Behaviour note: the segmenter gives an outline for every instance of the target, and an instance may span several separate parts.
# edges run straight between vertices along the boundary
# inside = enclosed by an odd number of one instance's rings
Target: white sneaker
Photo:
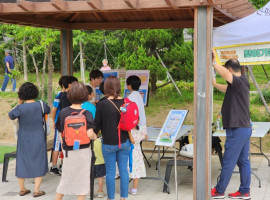
[[[98,198],[103,198],[104,196],[104,192],[103,191],[99,192],[98,190]]]
[[[128,192],[129,192],[129,194],[135,195],[139,194],[137,192],[137,189],[130,188]]]

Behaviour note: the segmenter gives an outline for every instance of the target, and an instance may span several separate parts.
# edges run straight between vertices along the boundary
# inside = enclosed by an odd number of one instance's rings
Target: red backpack
[[[84,114],[86,111],[87,110],[82,110],[80,113],[76,112],[72,112],[70,115],[65,118],[64,126],[64,130],[62,134],[63,142],[63,149],[66,150],[66,158],[67,156],[67,151],[69,150],[73,150],[74,144],[75,141],[79,139],[80,143],[79,149],[88,148],[90,144],[90,139],[87,135],[87,123],[86,118]]]
[[[121,115],[118,127],[118,133],[119,145],[119,149],[121,146],[121,134],[120,136],[121,130],[125,131],[129,131],[136,127],[137,123],[138,125],[139,117],[139,112],[138,107],[136,103],[131,101],[127,98],[124,99],[124,103],[125,104],[121,105],[120,110],[118,108],[110,99],[108,99],[115,107]]]

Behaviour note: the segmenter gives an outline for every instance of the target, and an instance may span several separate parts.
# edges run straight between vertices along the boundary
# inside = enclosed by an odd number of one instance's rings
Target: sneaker
[[[217,188],[213,188],[212,190],[211,188],[211,198],[214,199],[224,199],[225,197],[224,192],[223,194],[219,194],[216,189]]]
[[[230,193],[228,196],[229,198],[234,199],[251,199],[250,194],[251,193],[245,193],[243,194],[238,191],[234,193]]]
[[[58,168],[52,168],[51,166],[50,171],[49,173],[52,174],[56,175],[60,175]]]
[[[133,195],[137,195],[138,193],[137,194],[137,189],[130,188],[128,192]]]
[[[102,191],[100,191],[102,192],[98,191],[98,196],[96,197],[101,198],[105,197],[104,196],[104,192]]]

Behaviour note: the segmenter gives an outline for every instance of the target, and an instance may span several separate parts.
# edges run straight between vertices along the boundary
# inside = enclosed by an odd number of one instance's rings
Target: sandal
[[[34,192],[33,195],[34,198],[45,195],[45,192],[44,191],[40,191],[38,192]]]
[[[27,194],[31,193],[31,191],[26,189],[25,191],[20,191],[19,194],[21,196],[23,196]]]

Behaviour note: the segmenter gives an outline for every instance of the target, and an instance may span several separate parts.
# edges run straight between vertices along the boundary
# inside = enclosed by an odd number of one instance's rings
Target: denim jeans
[[[4,79],[1,90],[4,91],[5,91],[6,88],[10,77],[9,77],[7,73],[5,73]],[[11,81],[13,84],[12,90],[15,91],[16,89],[16,79],[11,78]]]
[[[224,193],[229,182],[236,164],[238,165],[240,174],[240,182],[241,182],[239,190],[240,193],[249,193],[250,190],[251,172],[249,156],[250,144],[250,139],[252,132],[252,128],[230,128],[226,130],[226,135],[225,150],[222,163],[222,168],[219,182],[217,184],[216,189],[219,194],[223,194]]]
[[[128,139],[126,142],[121,144],[121,148],[120,149],[118,145],[110,145],[102,144],[102,151],[105,163],[106,171],[106,182],[108,197],[108,199],[113,200],[115,199],[115,181],[116,163],[116,161],[118,166],[120,177],[120,197],[123,198],[127,198],[128,196],[129,175],[128,172],[128,161],[129,155],[131,148],[130,142]]]

